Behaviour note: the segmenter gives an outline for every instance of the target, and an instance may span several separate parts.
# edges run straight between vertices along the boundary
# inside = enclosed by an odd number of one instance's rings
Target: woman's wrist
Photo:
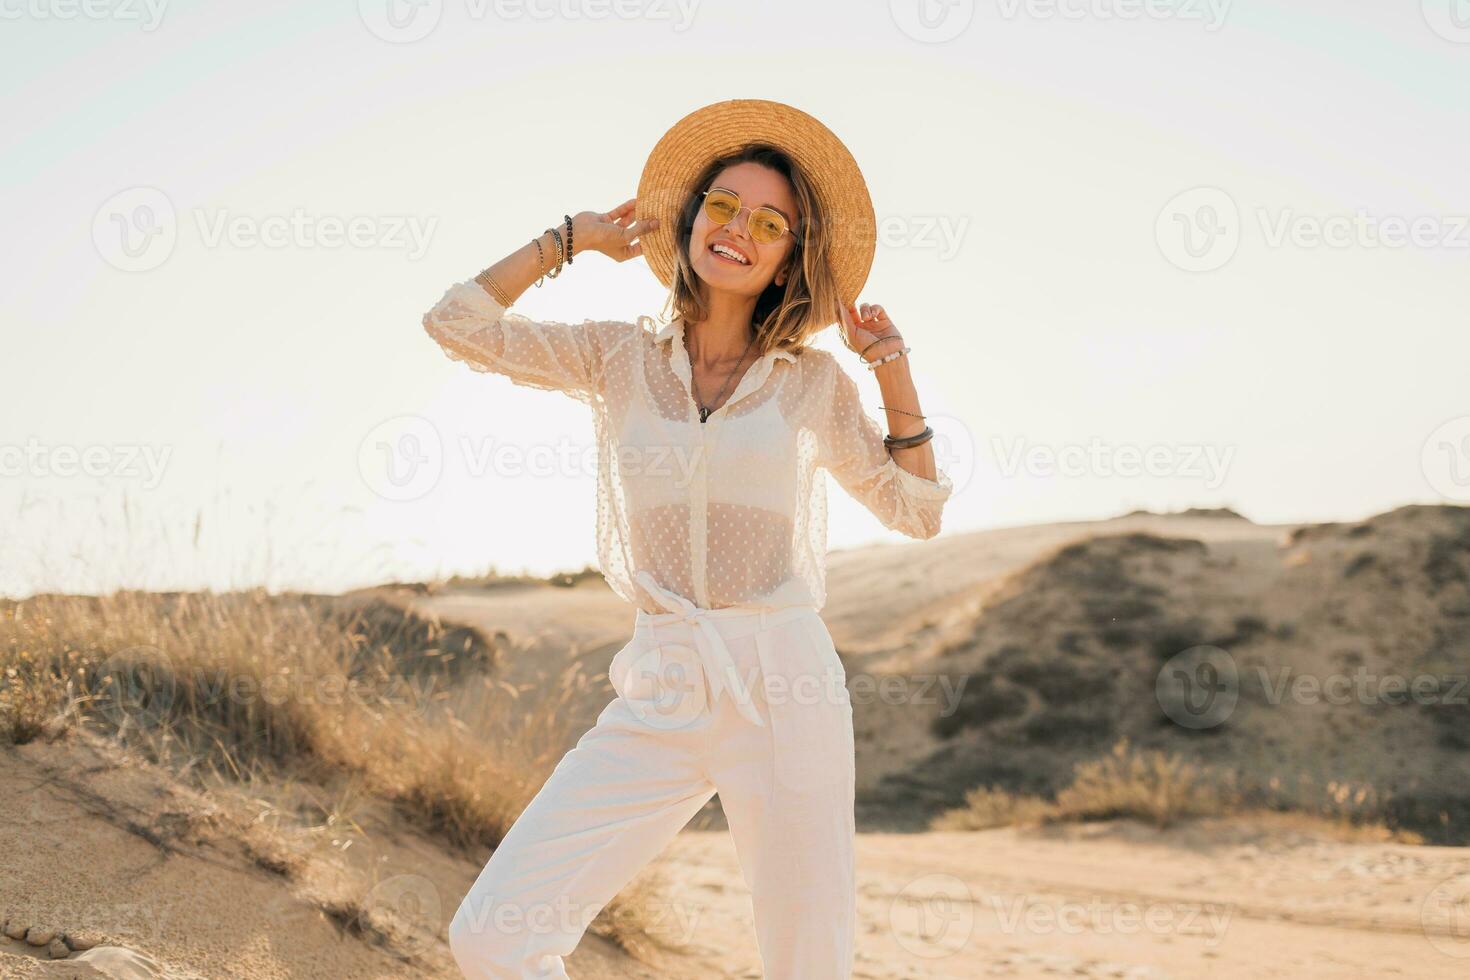
[[[871,364],[886,354],[902,347],[902,338],[899,333],[895,332],[875,338],[860,351],[860,357],[866,362]],[[897,346],[885,342],[897,340]]]
[[[896,344],[880,344],[876,340],[872,345],[873,357],[864,357],[868,370],[878,376],[892,373],[895,366],[899,366],[899,362],[905,361],[911,348],[903,344],[901,336],[894,334],[879,339],[882,340],[897,340]]]

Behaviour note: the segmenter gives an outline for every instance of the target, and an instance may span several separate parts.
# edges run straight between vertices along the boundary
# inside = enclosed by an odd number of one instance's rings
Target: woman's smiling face
[[[782,212],[793,229],[800,218],[791,185],[780,173],[754,162],[744,162],[725,168],[709,185],[729,189],[740,196],[742,211],[727,224],[721,225],[712,220],[701,205],[696,216],[689,242],[689,257],[692,267],[702,280],[713,288],[749,296],[759,296],[776,277],[795,247],[795,239],[792,233],[783,234],[779,240],[771,244],[758,243],[750,236],[748,223],[751,210],[764,205]],[[712,247],[718,243],[743,255],[745,262],[716,253]]]

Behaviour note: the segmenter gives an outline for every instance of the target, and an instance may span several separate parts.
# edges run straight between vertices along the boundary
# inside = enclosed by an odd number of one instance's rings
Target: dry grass
[[[1126,739],[1120,739],[1106,756],[1076,765],[1071,783],[1050,800],[1037,796],[1015,794],[989,787],[979,787],[966,793],[966,805],[940,814],[932,823],[933,830],[976,830],[999,826],[1130,818],[1141,820],[1162,829],[1189,817],[1221,815],[1232,810],[1238,797],[1227,778],[1161,751],[1141,752],[1130,748]]]
[[[1057,794],[1055,820],[1080,821],[1131,817],[1164,828],[1190,817],[1223,815],[1235,806],[1239,796],[1229,775],[1203,769],[1172,754],[1156,751],[1143,752],[1130,749],[1126,740],[1119,740],[1107,756],[1079,764],[1075,769],[1073,783]]]
[[[303,762],[361,775],[369,791],[386,796],[458,845],[497,844],[533,783],[537,759],[526,759],[525,746],[497,743],[495,733],[474,732],[434,705],[440,686],[433,671],[408,684],[393,636],[368,645],[356,617],[334,618],[299,598],[250,593],[168,595],[120,593],[105,597],[40,597],[11,604],[0,623],[0,738],[17,744],[38,737],[56,737],[78,723],[104,732],[181,772],[204,771],[246,778],[282,776]],[[540,725],[542,750],[556,742],[554,707],[537,719],[516,719],[516,731],[526,736]],[[437,650],[418,651],[422,661],[438,661]]]
[[[1193,818],[1251,813],[1298,820],[1347,839],[1392,839],[1408,843],[1423,843],[1417,833],[1389,831],[1382,822],[1384,801],[1369,787],[1337,781],[1317,783],[1308,777],[1288,781],[1275,776],[1262,786],[1242,787],[1235,774],[1190,762],[1170,752],[1136,750],[1121,738],[1105,756],[1075,765],[1072,782],[1056,794],[1055,800],[981,786],[966,792],[965,805],[936,815],[930,826],[935,830],[982,830],[1002,826],[1019,826],[1129,818],[1163,829]]]
[[[966,791],[964,806],[952,809],[938,815],[931,823],[931,830],[975,831],[1004,826],[1029,826],[1043,822],[1052,810],[1052,805],[1040,797],[1013,793],[997,788],[982,786]]]
[[[472,728],[442,707],[448,682],[465,678],[463,631],[446,631],[405,615],[403,629],[386,628],[382,604],[370,608],[371,619],[336,613],[330,603],[308,597],[255,592],[164,594],[123,591],[101,597],[47,595],[0,603],[0,743],[62,738],[75,725],[107,735],[207,790],[211,778],[240,784],[322,780],[323,772],[346,778],[361,793],[389,800],[417,826],[477,856],[497,846],[565,747],[564,704],[585,680],[571,669],[532,713],[516,709],[517,692],[477,670],[472,680],[485,683],[500,706]],[[652,942],[640,909],[650,902],[647,881],[608,904],[594,930],[636,955]],[[268,836],[255,835],[246,850],[263,868],[290,878],[301,873],[300,862]]]

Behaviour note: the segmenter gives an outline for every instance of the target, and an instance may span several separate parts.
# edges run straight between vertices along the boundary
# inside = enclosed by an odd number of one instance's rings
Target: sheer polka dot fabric
[[[749,602],[810,602],[819,609],[825,604],[826,490],[823,474],[828,472],[886,527],[923,540],[940,532],[942,508],[954,489],[949,475],[939,468],[936,482],[908,473],[893,460],[883,442],[883,431],[862,405],[857,384],[830,352],[816,348],[769,351],[747,370],[725,402],[700,424],[680,318],[658,329],[654,319],[568,323],[537,321],[512,313],[472,280],[454,285],[424,317],[423,327],[450,358],[527,387],[565,392],[592,408],[598,454],[597,544],[600,567],[613,591],[654,615],[665,610],[633,580],[645,568],[663,585],[707,609]]]

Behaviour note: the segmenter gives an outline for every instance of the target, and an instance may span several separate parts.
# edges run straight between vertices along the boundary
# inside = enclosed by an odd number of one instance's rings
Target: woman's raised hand
[[[878,304],[863,303],[860,307],[854,304],[839,305],[841,334],[845,345],[851,350],[860,353],[878,339],[896,338],[897,343],[876,350],[870,355],[863,355],[865,360],[871,361],[893,349],[902,348],[902,337],[883,307]]]
[[[619,263],[643,254],[640,236],[659,227],[658,218],[635,221],[636,196],[605,213],[585,211],[573,216],[574,247],[578,253],[589,249],[604,253]]]

